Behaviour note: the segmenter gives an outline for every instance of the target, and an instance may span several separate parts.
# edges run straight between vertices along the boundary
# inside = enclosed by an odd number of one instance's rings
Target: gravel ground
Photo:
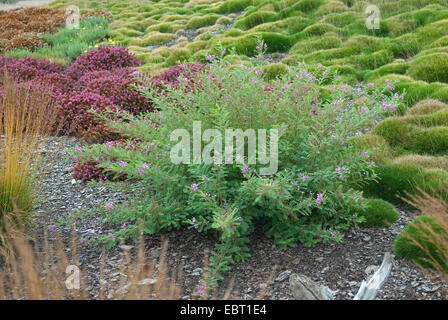
[[[381,263],[385,252],[391,251],[393,241],[396,236],[412,218],[412,213],[399,207],[400,218],[392,227],[380,229],[359,229],[347,231],[342,243],[320,244],[312,248],[306,248],[300,245],[284,250],[277,247],[259,229],[252,235],[250,244],[252,256],[250,261],[236,264],[228,274],[219,291],[218,297],[222,297],[232,277],[234,278],[233,292],[230,298],[241,299],[256,299],[261,288],[266,289],[265,299],[293,299],[289,289],[288,277],[292,273],[302,273],[335,291],[335,299],[352,299],[358,290],[361,282]],[[63,216],[67,216],[72,209],[80,209],[93,208],[97,205],[112,201],[117,202],[124,201],[131,196],[130,192],[112,190],[104,186],[79,182],[73,183],[71,172],[73,161],[64,156],[60,156],[53,166],[54,170],[46,179],[41,192],[43,200],[38,209],[45,212],[37,217],[33,233],[41,237],[42,229]],[[191,230],[180,230],[161,235],[145,237],[145,247],[148,256],[158,262],[162,236],[169,240],[167,259],[170,270],[183,269],[182,292],[181,299],[192,299],[195,288],[201,276],[205,251],[212,250],[215,242],[211,237]],[[396,260],[390,276],[378,295],[376,299],[448,299],[448,286],[438,277],[428,277],[417,267],[408,261]],[[102,248],[84,246],[80,252],[81,269],[86,277],[87,285],[86,289],[92,298],[98,297],[98,271]],[[122,258],[121,249],[116,247],[107,251],[105,275],[105,279],[111,283],[119,283],[119,268]],[[76,225],[77,234],[81,236],[89,234],[96,230],[108,233],[106,229],[101,230],[100,217],[96,215],[89,215]],[[60,143],[72,147],[79,143],[77,139],[71,138]],[[68,239],[72,233],[69,227],[61,231],[63,238]],[[114,293],[110,290],[108,297],[113,299]],[[126,248],[134,252],[133,244]],[[272,275],[272,281],[266,282]]]

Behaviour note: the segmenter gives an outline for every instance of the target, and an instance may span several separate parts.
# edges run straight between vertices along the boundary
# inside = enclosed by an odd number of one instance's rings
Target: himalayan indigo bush
[[[351,139],[392,111],[383,109],[384,103],[399,106],[400,100],[395,96],[368,87],[362,94],[367,98],[362,106],[355,106],[353,101],[358,98],[349,88],[343,87],[337,90],[325,101],[320,101],[317,84],[323,79],[314,76],[303,63],[284,77],[266,84],[259,68],[239,67],[229,68],[216,57],[206,68],[192,79],[180,76],[174,85],[168,85],[164,95],[159,95],[157,86],[149,83],[140,91],[151,100],[158,112],[135,117],[125,113],[120,115],[122,121],[108,121],[108,114],[115,116],[113,112],[100,115],[109,125],[126,137],[140,141],[140,149],[123,152],[114,147],[106,148],[102,145],[96,145],[76,156],[87,161],[96,158],[116,159],[115,163],[107,160],[99,164],[106,172],[126,173],[129,179],[142,179],[148,194],[141,200],[105,211],[105,222],[118,226],[116,237],[104,239],[108,244],[131,237],[135,238],[139,229],[149,234],[181,227],[193,228],[199,232],[212,232],[220,239],[211,257],[211,268],[207,269],[208,285],[214,285],[233,262],[248,258],[248,238],[257,224],[282,247],[291,246],[298,241],[309,247],[320,241],[338,241],[342,237],[340,231],[362,222],[361,214],[365,203],[361,190],[362,186],[375,178],[375,164],[370,158],[373,150],[358,151]],[[173,164],[170,158],[170,151],[177,142],[170,142],[170,135],[175,129],[184,128],[192,135],[193,121],[201,121],[202,130],[217,129],[223,133],[227,129],[274,129],[279,133],[278,173],[268,176],[259,175],[261,164],[248,164],[245,156],[234,152],[233,159],[243,158],[245,164]],[[206,150],[217,157],[222,157],[223,149]],[[192,81],[200,84],[201,90],[189,90]],[[126,230],[118,227],[126,222]]]

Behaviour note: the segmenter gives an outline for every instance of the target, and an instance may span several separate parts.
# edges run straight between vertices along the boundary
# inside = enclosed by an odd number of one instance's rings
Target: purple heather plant
[[[65,70],[65,74],[76,80],[80,79],[81,77],[89,72],[96,71],[112,70],[120,68],[131,67],[136,67],[141,65],[141,61],[134,55],[128,52],[128,49],[124,47],[108,46],[100,46],[99,48],[87,52],[79,56],[74,62],[74,63]]]

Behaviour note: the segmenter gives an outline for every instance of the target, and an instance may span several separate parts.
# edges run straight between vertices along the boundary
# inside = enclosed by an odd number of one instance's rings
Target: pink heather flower
[[[243,173],[247,173],[250,169],[247,165],[243,165],[242,169],[241,169]]]
[[[137,167],[136,172],[142,175],[146,172],[142,169],[138,168]]]
[[[343,137],[340,141],[341,144],[343,144],[345,140],[344,139]]]
[[[364,107],[362,107],[361,110],[361,114],[364,115],[367,109]]]
[[[58,227],[57,226],[53,224],[54,225],[49,226],[48,229],[49,231],[53,231],[58,229]]]
[[[110,231],[108,234],[111,239],[115,239],[116,237],[117,236],[113,235]]]
[[[225,201],[224,204],[224,206],[227,206],[228,204],[229,203]]]
[[[201,282],[200,283],[200,284],[197,289],[197,293],[201,296],[205,293],[203,292],[206,286],[206,284]]]
[[[374,88],[374,84],[372,83],[368,83],[368,87],[371,89]]]
[[[372,166],[376,163],[373,161],[371,162],[370,162],[369,166]]]
[[[198,184],[193,183],[192,185],[191,183],[191,188],[192,188],[191,192],[196,192],[198,189]]]
[[[316,203],[318,205],[320,205],[322,201],[322,195],[320,192],[317,196]]]
[[[146,164],[148,163],[143,163],[142,166],[143,169],[147,169],[150,167]]]
[[[119,163],[120,168],[121,167],[125,167],[127,164],[127,162],[121,160]]]
[[[309,176],[308,176],[303,173],[301,173],[301,179],[305,181],[309,179]]]
[[[261,69],[257,70],[255,73],[258,75],[262,75],[263,74],[263,70]]]
[[[127,227],[125,223],[121,223],[121,225],[122,229],[126,229]]]
[[[115,203],[113,202],[109,203],[107,203],[106,206],[111,212],[112,210],[113,212],[114,208]]]

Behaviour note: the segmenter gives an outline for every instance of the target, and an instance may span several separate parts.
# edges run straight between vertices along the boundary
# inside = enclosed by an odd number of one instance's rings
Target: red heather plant
[[[80,79],[84,75],[88,72],[95,71],[114,70],[118,68],[131,67],[136,67],[141,65],[141,61],[134,55],[128,52],[128,48],[122,47],[100,46],[98,49],[92,50],[79,56],[71,66],[66,69],[65,74],[76,80]]]
[[[95,116],[88,111],[92,109],[100,113],[104,111],[108,108],[116,112],[120,111],[119,107],[114,104],[110,99],[99,94],[99,92],[93,92],[87,89],[76,92],[73,96],[66,95],[65,99],[61,99],[58,103],[59,115],[59,119],[62,123],[62,134],[74,134],[78,136],[87,137],[99,141],[103,141],[114,136]]]
[[[181,64],[183,65],[176,64],[160,74],[155,76],[150,79],[150,82],[154,83],[157,87],[161,89],[165,89],[168,84],[175,88],[179,87],[180,82],[179,80],[180,76],[187,81],[181,81],[189,87],[192,88],[196,87],[198,80],[198,76],[205,68],[205,64],[195,63],[189,63],[187,64]],[[145,81],[144,77],[142,80]]]
[[[54,73],[60,73],[64,70],[62,66],[51,62],[45,59],[40,59],[32,57],[27,57],[20,59],[13,58],[9,57],[0,57],[0,72],[2,75],[5,70],[17,81],[24,81],[33,79],[37,77],[42,77]]]
[[[112,102],[123,110],[127,111],[133,114],[138,114],[143,112],[152,111],[151,103],[149,99],[143,96],[131,85],[135,83],[135,78],[131,75],[131,68],[124,68],[122,69],[117,69],[118,73],[114,71],[108,71],[92,72],[81,78],[78,82],[82,82],[87,90],[97,92],[103,96],[109,98]]]
[[[115,180],[125,180],[128,176],[124,173],[120,174],[120,173],[107,172],[99,165],[106,160],[104,157],[95,158],[93,157],[88,160],[84,159],[83,161],[78,157],[74,157],[70,154],[69,157],[76,160],[77,164],[72,169],[74,178],[84,181],[94,180],[98,181]],[[110,150],[113,147],[118,147],[119,152],[132,151],[136,151],[140,150],[140,146],[138,140],[132,140],[127,142],[123,140],[117,140],[113,141],[109,141],[104,144],[104,149]],[[111,160],[109,162],[115,163],[118,157],[112,156],[107,158]],[[74,151],[84,153],[86,149],[77,147]],[[90,147],[86,147],[88,152],[92,151]]]

